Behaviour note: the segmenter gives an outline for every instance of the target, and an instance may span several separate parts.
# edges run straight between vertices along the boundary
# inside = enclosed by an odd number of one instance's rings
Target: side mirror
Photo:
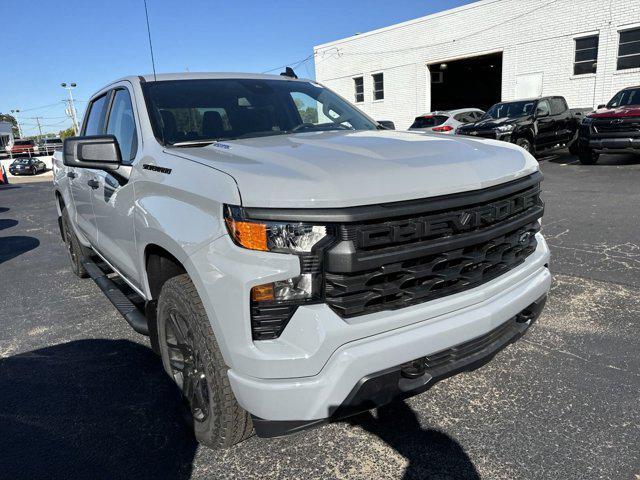
[[[597,107],[597,109],[601,109],[606,107],[606,105],[604,104],[599,104]]]
[[[95,136],[71,137],[64,140],[63,153],[63,163],[67,166],[82,168],[92,168],[102,170],[117,170],[121,163],[121,154],[116,137],[112,135],[99,135]]]
[[[385,129],[391,130],[395,130],[395,126],[394,122],[386,120],[383,120],[376,122]]]
[[[547,111],[542,110],[538,110],[537,112],[536,110],[536,117],[539,118],[543,118],[549,116],[549,112]]]

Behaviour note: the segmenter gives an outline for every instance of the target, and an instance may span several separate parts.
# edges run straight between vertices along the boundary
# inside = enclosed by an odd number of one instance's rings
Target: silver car
[[[465,108],[446,111],[435,111],[416,117],[409,130],[416,130],[425,131],[448,134],[454,134],[457,128],[463,124],[476,122],[483,116],[485,112],[476,108]]]

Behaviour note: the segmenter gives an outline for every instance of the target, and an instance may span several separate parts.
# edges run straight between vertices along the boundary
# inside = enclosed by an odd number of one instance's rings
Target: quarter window
[[[594,36],[583,37],[575,39],[574,75],[579,75],[593,73],[597,72],[597,62],[599,39],[599,35],[592,35]]]
[[[115,136],[118,142],[123,162],[134,160],[137,150],[137,137],[136,128],[132,104],[129,92],[125,89],[118,89],[115,93],[108,121],[107,129],[106,133]]]
[[[380,100],[384,99],[384,84],[383,73],[380,73],[372,75],[374,87],[373,92],[373,96],[374,100]]]
[[[360,103],[364,101],[364,88],[363,77],[356,77],[358,78],[354,78],[355,96],[355,101],[356,103]]]
[[[640,28],[633,29],[627,30],[620,32],[617,65],[617,69],[621,70],[640,67]]]
[[[83,135],[99,135],[103,133],[104,129],[104,120],[105,118],[108,95],[105,94],[92,102],[89,109],[85,123]]]

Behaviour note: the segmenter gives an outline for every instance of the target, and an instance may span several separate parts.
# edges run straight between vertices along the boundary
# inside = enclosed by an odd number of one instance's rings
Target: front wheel
[[[520,146],[521,147],[525,150],[533,155],[534,153],[532,145],[530,141],[526,138],[518,138],[516,141],[516,145]]]
[[[578,157],[581,164],[586,165],[592,165],[596,164],[599,158],[599,153],[591,149],[585,149],[580,151]]]
[[[227,374],[228,368],[224,361],[201,300],[193,284],[188,275],[184,274],[169,279],[162,287],[158,302],[157,313],[157,327],[158,341],[164,369],[180,388],[189,406],[196,438],[201,443],[213,449],[228,447],[240,442],[249,437],[254,432],[250,416],[237,402],[231,388]]]

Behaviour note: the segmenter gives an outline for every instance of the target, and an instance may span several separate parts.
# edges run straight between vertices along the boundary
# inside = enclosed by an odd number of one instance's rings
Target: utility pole
[[[74,131],[74,135],[78,135],[78,125],[75,106],[71,90],[78,85],[75,83],[66,84],[68,83],[61,83],[62,87],[68,90],[69,96],[68,103],[69,107],[68,108],[69,112],[68,113],[72,119]]]
[[[31,120],[35,120],[36,121],[39,132],[39,139],[41,140],[43,136],[43,135],[40,122],[41,117],[30,117]]]
[[[14,117],[15,118],[18,130],[18,134],[21,139],[22,137],[22,132],[19,120],[17,118],[14,114],[16,114],[20,113],[20,110],[18,109],[13,110],[12,108],[11,112]]]

